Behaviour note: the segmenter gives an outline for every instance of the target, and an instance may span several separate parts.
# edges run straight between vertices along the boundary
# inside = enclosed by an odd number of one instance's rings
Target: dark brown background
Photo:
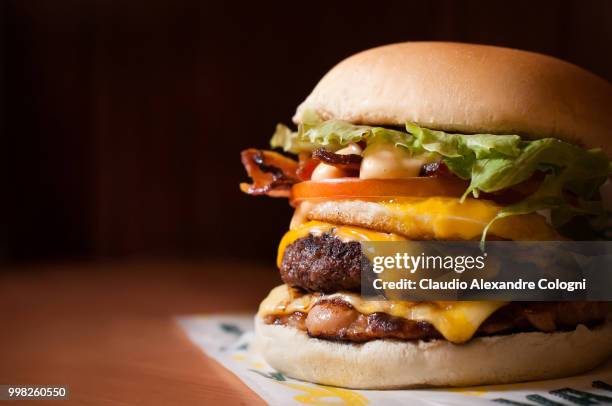
[[[244,177],[238,156],[240,148],[265,145],[277,121],[288,122],[295,108],[325,72],[338,61],[359,50],[386,43],[408,40],[451,40],[504,45],[556,55],[590,69],[607,79],[612,80],[612,1],[480,1],[254,2],[154,1],[10,0],[0,2],[2,99],[0,114],[4,174],[9,175],[1,191],[0,262],[69,258],[94,259],[141,256],[166,257],[239,257],[272,263],[277,243],[292,213],[285,201],[242,196],[236,187]]]

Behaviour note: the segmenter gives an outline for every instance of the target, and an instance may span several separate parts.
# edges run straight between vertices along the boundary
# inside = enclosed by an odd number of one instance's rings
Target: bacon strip
[[[335,166],[336,168],[348,171],[359,171],[362,159],[361,155],[353,154],[338,154],[328,151],[323,148],[319,148],[312,153],[312,158],[317,160],[328,165]]]
[[[253,179],[253,184],[243,183],[240,184],[240,189],[245,193],[252,195],[267,195],[273,197],[289,197],[292,185],[300,181],[297,175],[298,166],[297,162],[276,152],[254,149],[249,149],[241,151],[241,160],[249,176]]]

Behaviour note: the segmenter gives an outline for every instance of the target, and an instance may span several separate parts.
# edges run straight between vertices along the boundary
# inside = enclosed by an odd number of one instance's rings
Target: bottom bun
[[[607,359],[612,352],[612,321],[593,329],[580,325],[574,331],[550,333],[534,332],[475,338],[465,344],[454,344],[444,340],[416,341],[375,340],[360,344],[323,340],[310,337],[304,332],[292,327],[264,324],[260,317],[256,316],[255,325],[255,347],[272,367],[292,378],[321,384],[358,389],[382,389],[442,386],[463,386],[508,383],[561,377],[575,374],[591,369]]]

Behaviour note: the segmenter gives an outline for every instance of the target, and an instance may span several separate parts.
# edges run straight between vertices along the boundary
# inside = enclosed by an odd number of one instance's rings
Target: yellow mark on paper
[[[308,405],[327,406],[338,406],[342,405],[347,406],[364,406],[369,403],[368,399],[364,396],[351,390],[321,385],[311,386],[282,382],[278,382],[293,389],[305,392],[302,394],[296,395],[294,398],[297,402]]]
[[[235,354],[231,356],[232,359],[236,361],[244,361],[246,358],[246,356],[241,354]]]

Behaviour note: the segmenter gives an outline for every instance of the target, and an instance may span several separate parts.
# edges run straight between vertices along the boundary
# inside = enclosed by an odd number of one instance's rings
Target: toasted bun
[[[587,147],[602,147],[609,155],[612,151],[610,139],[612,124],[612,86],[606,81],[587,71],[567,62],[541,54],[492,46],[437,42],[406,42],[371,49],[347,58],[327,73],[297,110],[294,120],[298,124],[305,110],[315,110],[325,119],[340,119],[356,123],[376,125],[403,125],[407,120],[429,128],[456,132],[473,133],[516,134],[534,137],[553,137]]]
[[[576,374],[593,368],[608,358],[612,352],[612,322],[592,330],[580,324],[574,331],[553,333],[522,333],[500,336],[477,338],[466,344],[457,345],[444,340],[409,342],[386,340],[376,340],[361,344],[344,343],[316,339],[293,327],[264,324],[260,317],[255,317],[256,348],[271,366],[291,377],[306,381],[328,385],[359,389],[383,389],[437,386],[462,386],[505,383],[554,378]]]

